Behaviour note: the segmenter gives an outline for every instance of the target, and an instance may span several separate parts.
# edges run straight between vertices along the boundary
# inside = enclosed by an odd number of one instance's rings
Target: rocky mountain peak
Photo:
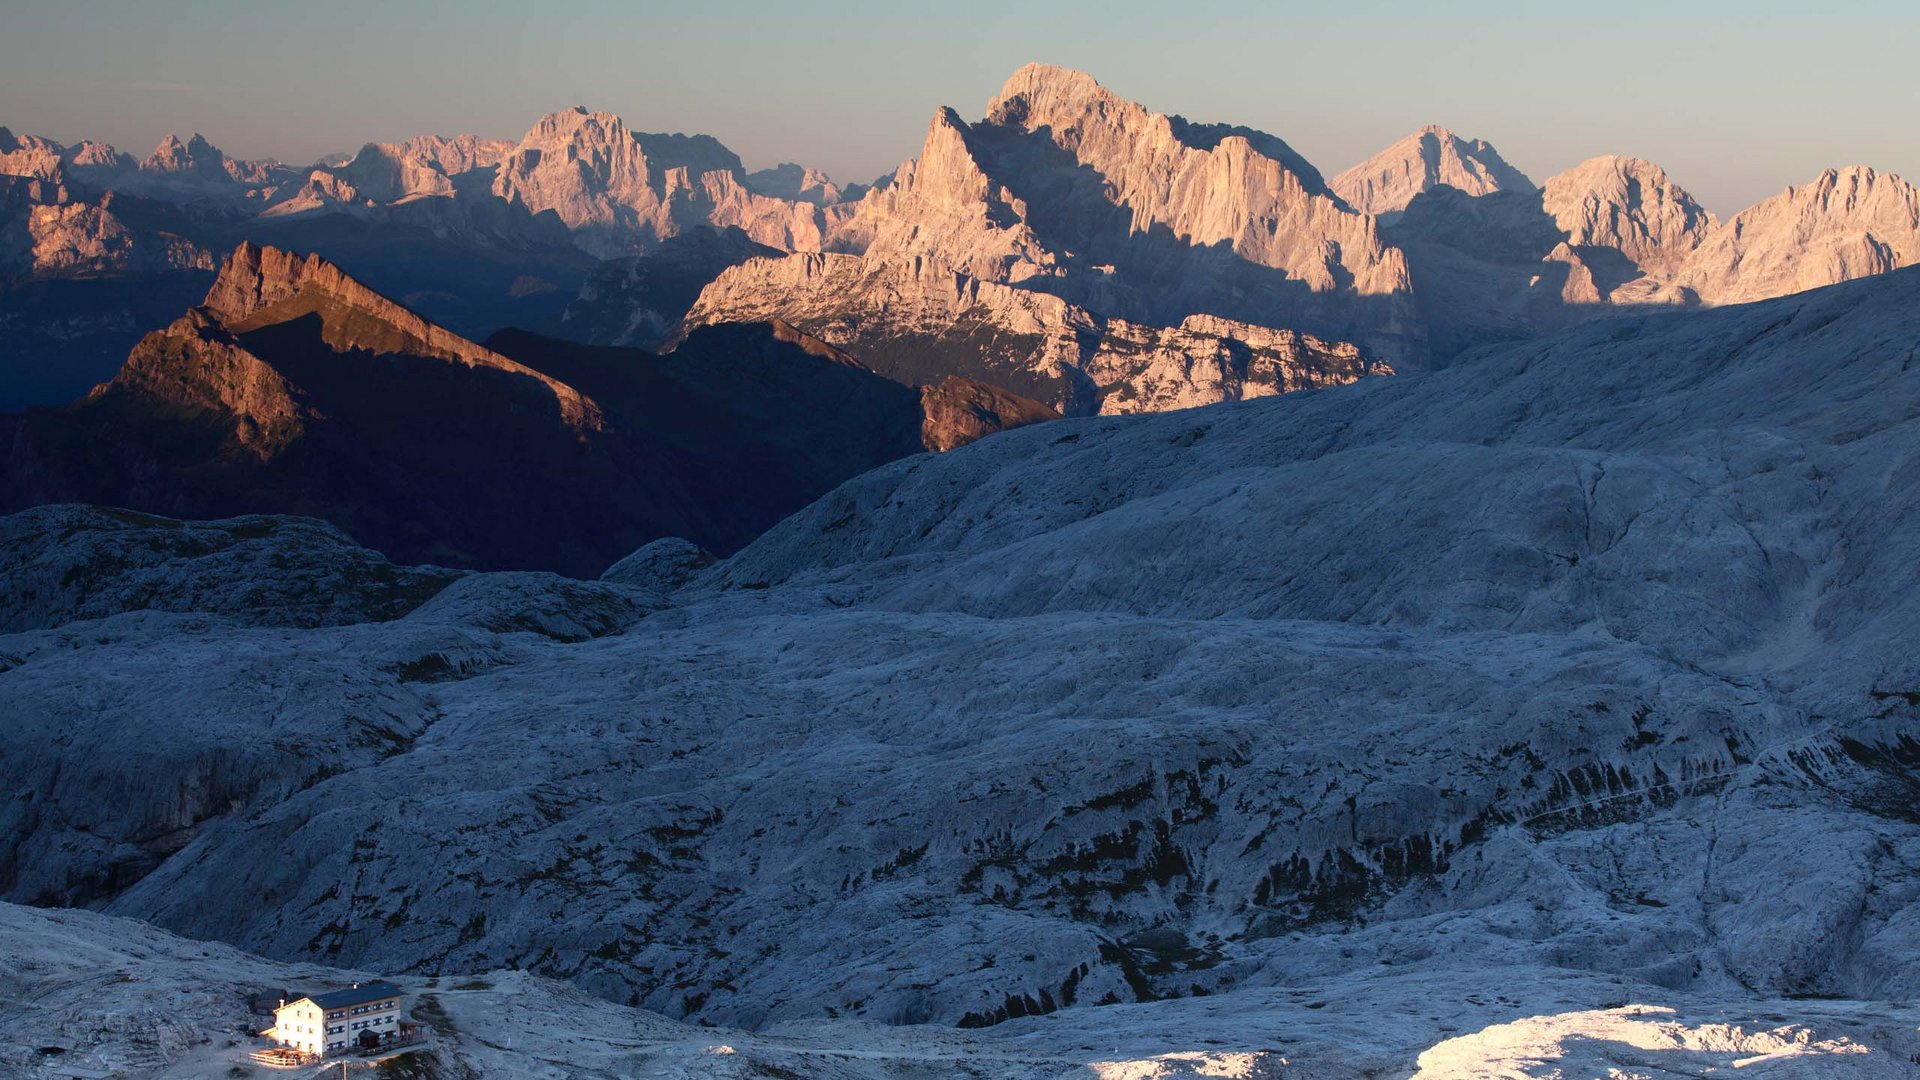
[[[575,108],[543,117],[501,161],[492,188],[495,195],[536,215],[551,211],[574,233],[575,244],[604,258],[646,252],[666,238],[699,226],[739,226],[756,240],[790,250],[819,248],[822,229],[818,205],[760,195],[748,188],[740,158],[710,135],[633,133],[618,116]]]
[[[290,297],[309,284],[328,291],[345,294],[358,286],[332,263],[317,255],[303,256],[277,248],[244,241],[224,259],[215,281],[201,306],[223,321],[237,322]]]
[[[837,184],[822,170],[788,162],[747,174],[742,181],[749,190],[772,197],[805,202],[820,206],[831,206],[860,196],[866,189],[865,185],[854,184],[843,187]]]
[[[1665,200],[1683,208],[1697,208],[1698,204],[1689,193],[1675,183],[1659,164],[1643,159],[1626,155],[1604,155],[1588,159],[1557,175],[1542,185],[1543,190],[1565,192],[1590,192],[1617,198],[1626,203],[1641,205],[1650,201]]]
[[[986,124],[1038,133],[1044,130],[1060,148],[1079,153],[1083,161],[1090,160],[1082,145],[1089,144],[1095,149],[1118,138],[1127,141],[1133,150],[1166,155],[1179,148],[1209,152],[1221,149],[1230,156],[1250,154],[1279,162],[1295,184],[1312,194],[1326,194],[1324,181],[1316,168],[1277,136],[1243,126],[1194,122],[1180,116],[1155,113],[1114,93],[1083,71],[1035,63],[1017,70],[988,105]]]
[[[454,192],[453,177],[496,164],[515,147],[511,142],[463,134],[450,138],[434,135],[417,136],[400,143],[368,143],[346,163],[331,171],[347,182],[358,196],[385,202],[416,195],[450,195]]]
[[[711,135],[633,132],[617,114],[575,107],[543,116],[512,151],[516,163],[532,154],[543,156],[558,155],[562,163],[577,163],[601,180],[612,180],[612,173],[635,170],[643,172],[685,168],[695,174],[708,171],[743,171],[738,157]]]
[[[522,140],[522,146],[538,141],[570,138],[585,130],[588,137],[602,141],[616,139],[627,132],[624,122],[617,114],[588,110],[583,104],[541,116]]]
[[[984,199],[992,183],[983,166],[981,155],[973,143],[969,126],[952,107],[941,107],[929,123],[921,154],[910,171],[895,184],[902,189],[911,188],[919,193],[953,203],[972,202]]]
[[[0,174],[27,177],[56,183],[60,181],[63,150],[60,145],[48,139],[31,135],[18,136],[5,127],[0,127]]]
[[[301,256],[275,248],[265,248],[245,239],[221,263],[221,269],[201,306],[223,321],[239,321],[266,307],[270,307],[296,293],[309,281],[318,282],[325,288],[341,288],[351,279],[337,267],[319,256]]]
[[[1812,182],[1792,187],[1734,216],[1703,243],[1686,264],[1680,282],[1701,297],[1712,303],[1740,303],[1788,294],[1920,263],[1920,191],[1898,175],[1878,172],[1864,165],[1826,170]]]
[[[230,332],[241,334],[310,318],[317,321],[317,338],[332,350],[433,357],[473,367],[492,368],[534,378],[551,392],[565,421],[578,427],[595,428],[602,423],[597,405],[566,385],[440,327],[355,280],[330,261],[315,254],[304,255],[243,241],[225,260],[201,308]]]
[[[1077,113],[1094,104],[1123,108],[1132,105],[1103,86],[1088,73],[1074,69],[1034,62],[1025,65],[1012,74],[988,105],[987,114],[990,122],[1007,123],[1032,127],[1047,123],[1046,119],[1034,120],[1034,116],[1056,116],[1066,113]]]
[[[80,169],[98,168],[119,171],[134,167],[135,163],[130,155],[124,154],[109,144],[89,139],[68,148],[65,154],[65,160],[69,167]]]
[[[1802,199],[1813,199],[1831,207],[1837,199],[1839,209],[1854,209],[1878,193],[1889,193],[1895,199],[1911,203],[1914,186],[1896,174],[1879,172],[1867,165],[1853,165],[1839,168],[1828,168],[1811,184],[1788,189],[1788,194]],[[1915,225],[1920,227],[1920,219],[1916,219]]]
[[[1167,118],[1154,115],[1141,106],[1118,96],[1085,72],[1035,63],[1015,71],[988,105],[984,124],[1035,133],[1046,132],[1056,144],[1071,151],[1090,137],[1096,141],[1113,133],[1132,135],[1153,127],[1160,138],[1169,138]]]
[[[1339,174],[1331,182],[1332,189],[1354,208],[1368,213],[1383,214],[1401,212],[1414,197],[1444,184],[1474,197],[1504,190],[1533,191],[1536,186],[1525,174],[1505,161],[1487,141],[1462,139],[1443,125],[1429,124],[1365,161]]]
[[[1062,407],[1089,409],[1100,393],[1064,374],[1085,360],[1061,321],[1067,309],[1037,302],[1042,293],[1072,305],[1072,319],[1111,317],[1170,332],[1193,314],[1214,314],[1248,326],[1269,319],[1335,340],[1353,332],[1362,308],[1378,332],[1360,345],[1378,358],[1399,363],[1422,347],[1407,319],[1409,284],[1402,255],[1383,244],[1375,222],[1335,199],[1316,170],[1278,138],[1252,129],[1195,123],[1121,99],[1083,72],[1034,63],[1016,71],[989,105],[987,119],[971,125],[949,106],[934,112],[920,154],[832,222],[826,252],[863,257],[861,267],[835,259],[789,259],[786,267],[736,267],[713,282],[689,316],[714,320],[721,312],[774,314],[747,291],[774,287],[788,310],[807,310],[810,329],[836,328],[856,340],[852,311],[877,302],[896,339],[920,335],[949,313],[988,310],[1008,356],[1033,382],[1018,386]],[[1218,351],[1195,336],[1181,346]],[[848,288],[876,295],[844,296]]]
[[[175,134],[170,133],[161,140],[153,152],[140,166],[143,171],[170,174],[195,174],[227,179],[226,158],[223,152],[209,142],[203,135],[196,133],[183,143]]]
[[[989,280],[1001,280],[1051,263],[1051,256],[1039,248],[1026,224],[1026,205],[986,171],[986,155],[970,127],[952,107],[941,107],[931,118],[919,157],[902,164],[890,183],[871,192],[857,204],[828,241],[832,250],[882,257],[933,258],[960,271]]]
[[[1592,158],[1548,180],[1542,187],[1542,206],[1575,247],[1606,247],[1618,250],[1645,272],[1659,274],[1672,270],[1694,250],[1717,224],[1716,219],[1656,164],[1638,158],[1616,155]]]

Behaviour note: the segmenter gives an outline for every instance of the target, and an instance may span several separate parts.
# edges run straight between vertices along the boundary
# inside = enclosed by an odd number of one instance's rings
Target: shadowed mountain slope
[[[546,569],[591,576],[649,539],[680,535],[715,551],[730,551],[849,476],[923,448],[919,395],[783,325],[734,325],[695,333],[667,358],[636,350],[599,350],[522,333],[502,335],[493,349],[457,336],[361,285],[327,260],[244,244],[229,257],[203,304],[141,342],[115,377],[72,406],[6,417],[6,505],[80,501],[202,517],[281,511],[325,518],[397,560],[471,567]]]

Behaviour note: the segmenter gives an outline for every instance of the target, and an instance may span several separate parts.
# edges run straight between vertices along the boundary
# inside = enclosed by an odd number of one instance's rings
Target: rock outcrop
[[[1398,213],[1416,196],[1444,185],[1472,197],[1500,191],[1533,191],[1537,186],[1522,172],[1505,161],[1490,144],[1482,140],[1465,140],[1442,126],[1430,125],[1332,178],[1330,188],[1357,211],[1377,215]]]
[[[1060,418],[1060,414],[1051,408],[997,387],[956,376],[948,376],[938,383],[921,387],[922,443],[929,450],[947,452],[997,432]]]

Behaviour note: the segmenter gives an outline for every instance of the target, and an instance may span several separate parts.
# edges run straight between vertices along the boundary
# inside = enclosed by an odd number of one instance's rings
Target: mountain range
[[[1836,170],[1720,221],[1652,162],[1600,156],[1536,183],[1483,142],[1429,126],[1331,179],[1273,134],[1151,112],[1075,70],[1025,66],[972,119],[938,109],[916,157],[867,186],[794,165],[754,171],[710,136],[644,133],[583,107],[543,116],[522,139],[419,136],[292,168],[170,136],[148,157],[0,132],[0,612],[0,1074],[139,1080],[251,1074],[249,997],[391,977],[433,1042],[380,1070],[410,1080],[727,1076],[744,1080],[1912,1076],[1920,1043],[1920,701],[1920,201],[1905,180],[1859,167]]]
[[[467,135],[378,143],[312,168],[231,160],[201,137],[167,139],[143,161],[90,141],[70,147],[0,129],[0,172],[10,175],[0,207],[0,272],[29,283],[207,272],[218,253],[243,240],[320,253],[380,291],[477,340],[509,324],[597,344],[655,345],[689,325],[778,318],[909,382],[951,372],[1008,387],[1070,414],[1175,408],[1437,366],[1480,344],[1526,337],[1620,310],[1743,303],[1887,271],[1920,258],[1920,196],[1905,179],[1860,167],[1834,170],[1720,222],[1651,162],[1598,157],[1536,185],[1486,143],[1430,126],[1329,180],[1281,139],[1255,130],[1155,114],[1072,70],[1032,64],[1011,76],[976,123],[945,107],[930,122],[921,153],[872,185],[843,185],[795,164],[754,172],[711,136],[634,133],[615,116],[574,107],[542,117],[518,142]],[[68,384],[73,395],[113,371],[103,343]],[[0,316],[33,332],[35,313],[24,304]],[[615,284],[618,273],[648,281],[641,296]],[[675,253],[682,237],[703,256]]]
[[[1076,71],[1030,64],[1012,76],[976,123],[945,107],[931,119],[920,154],[871,186],[841,185],[800,165],[753,172],[713,137],[633,132],[615,115],[576,108],[544,116],[517,142],[464,135],[372,144],[311,168],[232,160],[202,137],[168,138],[142,161],[91,141],[70,147],[0,129],[0,259],[17,281],[0,292],[0,404],[73,404],[0,422],[12,434],[0,507],[77,499],[190,516],[283,511],[319,514],[396,559],[595,573],[647,539],[673,534],[724,554],[856,472],[899,456],[1053,416],[1167,411],[1429,371],[1473,350],[1614,314],[1737,304],[1887,271],[1920,259],[1920,194],[1902,179],[1861,168],[1830,172],[1721,223],[1652,163],[1598,157],[1537,185],[1485,143],[1430,126],[1330,180],[1278,137],[1149,112]],[[311,253],[355,300],[271,316],[220,308],[236,264],[211,281],[217,250],[252,266],[262,251]],[[832,369],[842,381],[882,376],[869,395],[821,400],[782,381]],[[520,443],[488,440],[473,421],[503,407]],[[421,328],[461,344],[420,355]],[[774,366],[755,378],[737,367],[744,354]],[[783,415],[779,395],[815,404]],[[431,389],[448,378],[464,404]],[[266,366],[234,366],[234,347]]]
[[[71,406],[0,417],[0,503],[10,510],[45,502],[82,501],[149,511],[217,516],[261,511],[323,516],[395,558],[467,567],[544,569],[593,576],[646,541],[677,536],[724,554],[852,475],[929,447],[948,449],[998,429],[1055,415],[1039,404],[953,378],[917,391],[876,375],[842,353],[779,322],[703,327],[663,356],[635,349],[586,346],[521,331],[501,332],[483,346],[455,335],[367,288],[324,259],[244,244],[229,255],[205,300],[137,345],[117,375]]]

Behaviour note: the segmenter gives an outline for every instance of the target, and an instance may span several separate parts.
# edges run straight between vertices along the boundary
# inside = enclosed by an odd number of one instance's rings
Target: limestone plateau
[[[1687,315],[1637,314],[1485,350],[1439,372],[1193,411],[1051,420],[862,472],[719,561],[682,539],[646,544],[598,580],[396,565],[314,520],[258,516],[202,521],[70,505],[35,507],[0,521],[0,751],[12,794],[0,822],[0,898],[67,911],[0,908],[0,1066],[35,1061],[41,1045],[147,1077],[225,1045],[179,1034],[235,1027],[236,986],[379,975],[440,996],[454,1027],[433,1052],[438,1076],[677,1076],[716,1056],[731,1074],[812,1077],[1587,1076],[1910,1076],[1920,1047],[1919,670],[1909,643],[1920,620],[1920,418],[1920,268],[1785,298]],[[581,398],[511,368],[518,345],[462,346],[396,316],[365,324],[328,316],[311,334],[410,332],[435,372],[495,373],[582,435],[614,424],[619,401],[557,362],[540,372]],[[244,265],[195,320],[237,372],[291,302],[349,306],[353,291],[323,265],[286,260],[278,283]],[[278,373],[229,387],[270,402]],[[960,409],[1000,406],[939,388]]]

